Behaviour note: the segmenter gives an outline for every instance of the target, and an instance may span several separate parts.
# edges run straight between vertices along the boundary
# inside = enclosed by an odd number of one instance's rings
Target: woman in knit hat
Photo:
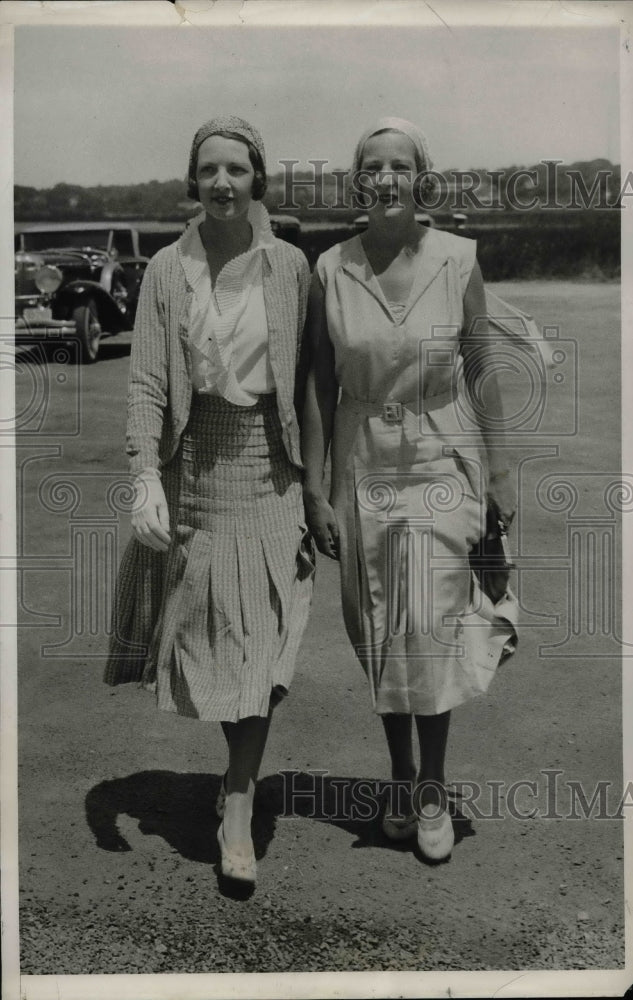
[[[294,408],[295,372],[305,315],[310,270],[301,251],[274,237],[262,199],[266,189],[265,154],[260,132],[241,118],[226,116],[207,121],[195,134],[189,159],[188,194],[203,206],[177,242],[163,249],[150,261],[143,281],[133,341],[129,384],[127,450],[138,496],[132,520],[134,535],[120,565],[113,635],[105,678],[111,684],[134,680],[155,691],[158,708],[205,721],[220,721],[227,741],[229,762],[215,806],[222,822],[218,834],[223,874],[252,884],[257,872],[250,828],[253,796],[273,706],[288,690],[310,606],[314,563],[303,515],[299,431]]]
[[[308,325],[313,361],[308,382],[303,426],[304,496],[308,521],[321,552],[340,561],[344,623],[368,679],[374,711],[381,716],[391,757],[392,777],[405,792],[383,815],[383,831],[392,839],[415,837],[424,856],[434,861],[449,857],[454,841],[445,788],[444,762],[451,710],[487,688],[498,662],[515,647],[514,602],[507,593],[496,604],[480,591],[469,565],[469,551],[483,533],[488,498],[508,525],[515,511],[515,497],[502,439],[503,417],[496,379],[494,353],[481,322],[487,307],[473,241],[418,224],[415,217],[417,193],[428,188],[432,165],[425,136],[412,122],[386,117],[361,135],[354,157],[354,183],[369,219],[367,231],[329,249],[319,258],[310,295]],[[332,489],[328,500],[323,488],[324,460],[332,442]],[[420,765],[416,766],[412,744],[412,719],[419,739]],[[484,385],[487,420],[478,421]]]

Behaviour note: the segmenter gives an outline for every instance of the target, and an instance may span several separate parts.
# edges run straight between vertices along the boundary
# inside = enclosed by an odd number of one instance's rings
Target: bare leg
[[[450,712],[445,712],[438,715],[424,716],[415,716],[420,748],[421,767],[418,777],[420,788],[419,802],[415,803],[417,811],[425,805],[441,806],[444,810],[448,806],[444,787],[445,779],[445,758],[450,719]]]
[[[403,713],[392,713],[381,716],[391,759],[391,776],[394,781],[414,782],[416,775],[416,765],[413,757],[411,716]],[[399,789],[399,795],[393,795],[388,807],[395,813],[402,812],[406,814],[411,812],[410,790]],[[399,803],[402,808],[398,809]]]

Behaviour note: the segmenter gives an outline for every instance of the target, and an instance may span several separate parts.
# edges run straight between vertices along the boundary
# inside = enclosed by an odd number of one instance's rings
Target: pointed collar
[[[353,238],[346,244],[341,256],[341,268],[366,287],[369,293],[373,295],[395,321],[402,322],[412,307],[440,271],[450,255],[447,251],[447,247],[439,232],[434,229],[429,229],[417,254],[417,265],[412,286],[403,312],[396,317],[391,311],[382,289],[366,255],[360,235]]]

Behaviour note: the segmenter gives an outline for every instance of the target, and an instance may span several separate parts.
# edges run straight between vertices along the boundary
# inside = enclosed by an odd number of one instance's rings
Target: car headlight
[[[62,282],[63,276],[59,268],[52,265],[42,265],[35,274],[34,279],[38,289],[43,293],[49,294],[54,292],[58,289]]]

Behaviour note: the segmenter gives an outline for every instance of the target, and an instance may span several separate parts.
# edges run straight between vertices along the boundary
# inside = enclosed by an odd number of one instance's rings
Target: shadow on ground
[[[184,858],[215,865],[219,859],[216,836],[219,821],[215,812],[215,803],[222,780],[222,775],[152,770],[102,782],[90,790],[85,799],[86,819],[99,847],[107,851],[130,851],[130,845],[117,829],[118,816],[124,814],[138,820],[141,834],[160,836]],[[277,819],[299,817],[330,824],[343,829],[356,838],[352,847],[384,847],[397,850],[408,849],[407,843],[389,841],[382,832],[380,822],[386,799],[387,783],[371,779],[346,776],[324,776],[290,770],[261,778],[256,793],[253,826],[253,835],[256,857],[262,859],[275,834]],[[456,842],[474,834],[471,823],[460,811],[457,797],[448,790]]]

